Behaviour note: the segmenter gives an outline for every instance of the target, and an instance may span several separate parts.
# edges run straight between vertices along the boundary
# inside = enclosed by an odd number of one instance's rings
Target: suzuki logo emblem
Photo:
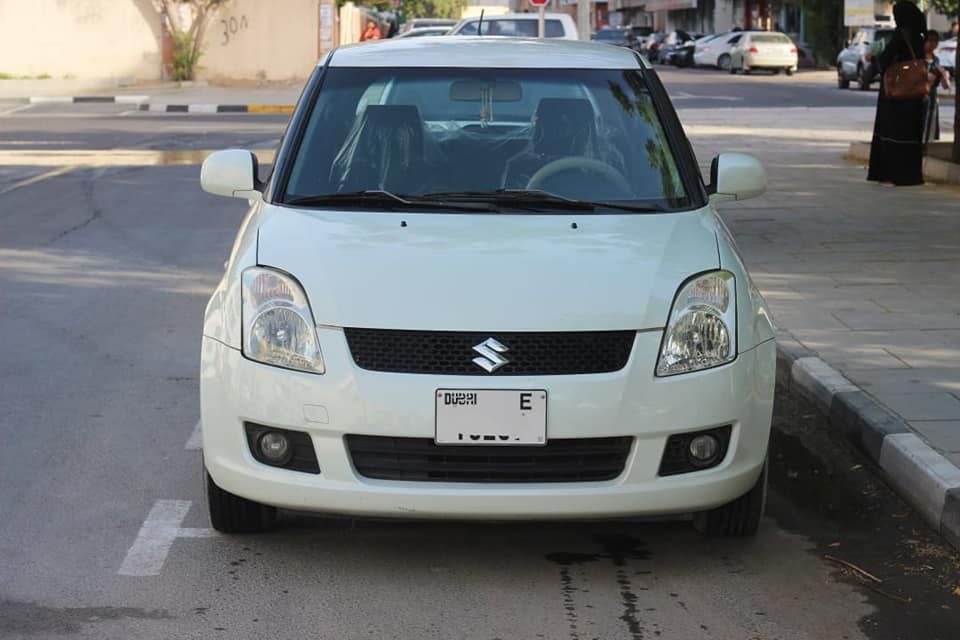
[[[473,359],[473,363],[480,367],[490,374],[504,366],[509,364],[510,360],[501,355],[510,349],[495,339],[491,337],[474,346],[473,350],[481,355]]]

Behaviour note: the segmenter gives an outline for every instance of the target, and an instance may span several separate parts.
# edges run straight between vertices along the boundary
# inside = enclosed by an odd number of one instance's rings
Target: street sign
[[[528,0],[529,4],[536,7],[545,7],[550,4],[550,0]]]

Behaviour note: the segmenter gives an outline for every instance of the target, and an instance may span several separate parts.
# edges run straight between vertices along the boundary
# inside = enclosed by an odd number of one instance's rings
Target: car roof
[[[512,20],[521,19],[526,19],[535,20],[539,19],[539,13],[505,13],[482,17],[484,21],[508,19]],[[569,15],[568,14],[560,12],[546,12],[544,17],[554,19]],[[461,21],[471,21],[480,19],[479,15],[464,17]]]
[[[328,59],[329,67],[384,67],[523,68],[635,69],[642,67],[639,58],[629,49],[602,44],[555,38],[541,39],[492,36],[439,36],[428,38],[411,38],[384,40],[342,47],[333,51]]]

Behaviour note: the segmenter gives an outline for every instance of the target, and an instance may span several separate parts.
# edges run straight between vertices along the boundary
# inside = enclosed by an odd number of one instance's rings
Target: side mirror
[[[262,186],[258,180],[258,161],[255,155],[249,150],[236,149],[229,149],[212,153],[202,163],[200,179],[202,189],[210,194],[247,199],[260,199]]]
[[[761,195],[766,191],[767,183],[766,173],[761,162],[751,155],[736,153],[723,153],[714,158],[711,165],[711,180],[708,190],[711,202],[730,200],[745,200]]]

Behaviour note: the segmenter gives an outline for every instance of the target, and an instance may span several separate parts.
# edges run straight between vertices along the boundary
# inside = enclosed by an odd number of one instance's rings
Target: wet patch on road
[[[619,618],[624,624],[632,640],[639,640],[644,637],[637,604],[638,600],[632,581],[628,572],[628,560],[646,560],[650,558],[650,554],[643,542],[630,536],[615,534],[599,534],[593,539],[604,551],[596,553],[583,553],[557,552],[546,554],[546,559],[559,565],[561,585],[565,613],[569,626],[571,640],[578,640],[580,636],[578,625],[578,615],[574,596],[579,591],[588,592],[576,586],[571,571],[584,564],[607,560],[611,561],[616,570],[616,580],[621,601],[622,614]]]
[[[127,607],[94,607],[58,608],[43,606],[38,604],[8,600],[0,600],[0,636],[16,635],[63,634],[80,632],[84,625],[95,624],[100,622],[132,618],[147,620],[163,620],[174,618],[164,610],[151,610]]]
[[[768,512],[783,528],[805,535],[817,544],[816,553],[831,566],[835,580],[857,586],[877,611],[859,621],[862,632],[878,640],[909,639],[954,640],[960,627],[960,554],[946,544],[920,517],[883,482],[865,458],[808,403],[778,387],[770,453],[770,475],[771,491]]]

